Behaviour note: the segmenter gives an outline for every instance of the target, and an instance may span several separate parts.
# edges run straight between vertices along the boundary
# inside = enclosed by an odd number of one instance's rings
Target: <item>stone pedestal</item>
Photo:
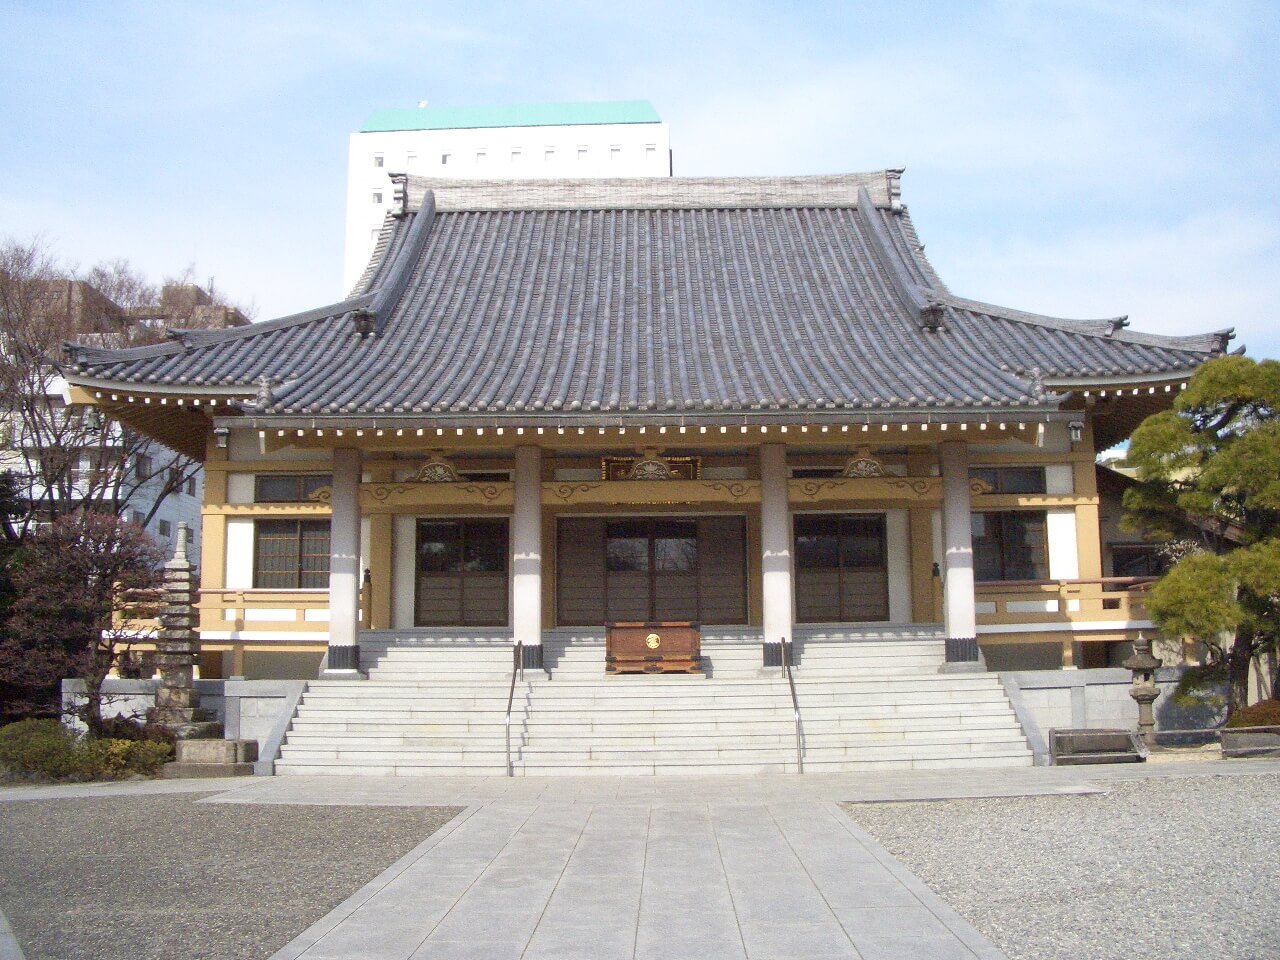
[[[258,758],[258,742],[253,740],[193,739],[178,742],[176,746],[176,761],[165,765],[162,772],[165,778],[187,778],[243,776],[254,775],[254,765]]]

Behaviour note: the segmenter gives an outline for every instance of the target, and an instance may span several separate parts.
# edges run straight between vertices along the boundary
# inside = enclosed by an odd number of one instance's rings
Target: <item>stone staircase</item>
[[[546,671],[529,669],[517,684],[510,732],[515,775],[596,774],[681,774],[795,772],[796,766],[794,712],[785,679],[761,672],[760,638],[744,632],[704,636],[706,675],[603,676],[603,638],[554,630],[543,640]],[[1033,758],[996,674],[939,674],[943,645],[936,632],[897,630],[853,635],[810,632],[797,637],[795,678],[802,721],[805,772],[828,772],[885,769],[1030,765]],[[302,699],[275,769],[279,774],[500,775],[506,772],[504,723],[511,665],[510,637],[459,639],[423,635],[362,641],[368,681],[313,681]]]

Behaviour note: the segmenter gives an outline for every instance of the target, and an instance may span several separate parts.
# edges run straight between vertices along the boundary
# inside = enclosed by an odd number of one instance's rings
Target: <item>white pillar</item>
[[[793,597],[792,540],[788,498],[788,481],[785,446],[781,444],[765,444],[760,447],[761,501],[762,594],[764,645],[764,666],[782,666],[780,639],[792,640],[793,627]]]
[[[357,676],[359,668],[359,647],[358,642],[360,574],[360,527],[359,488],[361,477],[361,454],[358,449],[340,448],[333,451],[333,472],[330,501],[331,511],[329,595],[329,642],[326,675]]]
[[[981,668],[976,629],[970,485],[967,444],[961,441],[948,441],[939,444],[939,457],[943,484],[944,600],[944,614],[946,633],[946,662],[950,669]]]
[[[521,641],[525,649],[525,666],[542,667],[541,633],[542,629],[542,513],[541,490],[541,449],[535,446],[518,446],[515,452],[514,503],[511,539],[512,563],[512,602],[511,611],[514,640]]]

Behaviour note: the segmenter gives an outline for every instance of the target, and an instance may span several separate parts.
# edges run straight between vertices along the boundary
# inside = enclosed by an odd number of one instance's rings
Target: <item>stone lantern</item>
[[[1156,747],[1155,722],[1152,704],[1160,696],[1155,681],[1155,670],[1162,665],[1160,660],[1153,656],[1151,641],[1140,634],[1133,644],[1134,652],[1121,665],[1133,673],[1133,681],[1129,694],[1137,702],[1139,711],[1138,734],[1148,749]]]

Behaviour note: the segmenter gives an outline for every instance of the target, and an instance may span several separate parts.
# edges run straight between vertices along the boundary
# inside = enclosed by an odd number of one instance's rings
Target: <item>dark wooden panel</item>
[[[698,593],[698,576],[696,572],[680,573],[654,573],[653,582],[653,611],[659,621],[697,620],[698,615],[699,598]]]
[[[557,622],[562,625],[580,625],[601,626],[606,621],[604,597],[604,520],[597,518],[561,518],[558,523],[557,544]]]
[[[508,618],[508,576],[504,573],[474,573],[467,576],[464,584],[461,623],[471,625],[501,625],[506,623]]]
[[[650,606],[650,575],[646,572],[624,571],[612,571],[607,574],[606,584],[606,621],[635,620],[643,621],[648,619]]]
[[[840,572],[838,568],[801,568],[795,572],[795,590],[797,619],[802,622],[835,622],[841,620],[840,587]]]
[[[883,621],[889,619],[887,576],[885,568],[856,568],[844,570],[843,601],[842,620],[849,622]]]
[[[444,574],[419,574],[418,581],[415,623],[422,626],[448,626],[459,625],[462,621],[462,581],[459,576]]]
[[[732,624],[745,623],[747,619],[747,574],[745,517],[702,517],[698,522],[699,570],[698,574],[699,610],[698,618],[702,624]]]

